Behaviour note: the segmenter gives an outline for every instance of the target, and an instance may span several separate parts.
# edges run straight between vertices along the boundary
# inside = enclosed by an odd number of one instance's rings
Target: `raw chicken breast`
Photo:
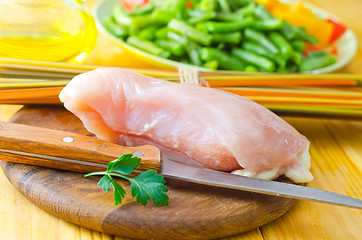
[[[265,108],[248,99],[216,89],[164,81],[141,75],[128,70],[117,68],[100,68],[93,71],[76,76],[60,93],[60,99],[68,110],[72,112],[82,120],[86,128],[102,139],[125,145],[138,145],[150,143],[185,154],[208,168],[254,177],[272,179],[284,174],[295,182],[306,182],[312,180],[312,176],[309,171],[310,161],[308,150],[309,146],[309,141],[286,122]]]

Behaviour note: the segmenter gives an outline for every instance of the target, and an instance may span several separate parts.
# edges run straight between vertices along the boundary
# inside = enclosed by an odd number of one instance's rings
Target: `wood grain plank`
[[[0,121],[8,121],[9,118],[19,110],[22,106],[20,105],[0,105]]]
[[[338,143],[344,151],[352,161],[351,164],[353,164],[353,168],[357,168],[361,174],[362,168],[362,121],[345,121],[333,120],[325,123],[327,127]],[[353,139],[353,141],[350,140]]]
[[[357,168],[353,168],[353,161],[347,156],[330,131],[327,126],[332,122],[343,124],[347,121],[339,121],[320,119],[285,118],[312,142],[310,151],[311,155],[312,163],[311,169],[314,179],[308,186],[351,196],[352,197],[361,198],[361,175]],[[279,239],[275,237],[279,232],[278,236],[287,239],[291,238],[298,239],[359,239],[361,233],[360,224],[362,221],[361,211],[352,209],[344,208],[317,203],[303,201],[298,204],[286,214],[276,221],[262,228],[265,232],[266,239]],[[349,142],[354,142],[358,139],[350,138]]]

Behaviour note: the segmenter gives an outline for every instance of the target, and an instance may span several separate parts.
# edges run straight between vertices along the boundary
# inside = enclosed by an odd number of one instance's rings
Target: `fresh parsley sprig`
[[[136,197],[137,202],[145,206],[151,198],[154,204],[158,206],[168,204],[168,196],[165,194],[168,190],[165,184],[165,179],[154,170],[148,170],[140,174],[133,178],[127,176],[134,172],[134,169],[138,168],[141,161],[141,159],[130,154],[125,154],[115,160],[108,163],[107,170],[102,172],[95,172],[84,175],[86,177],[97,175],[104,175],[99,181],[97,185],[107,192],[113,187],[115,204],[116,205],[120,204],[124,198],[126,192],[123,187],[118,184],[112,177],[119,177],[130,181],[131,185],[131,191],[132,197]]]

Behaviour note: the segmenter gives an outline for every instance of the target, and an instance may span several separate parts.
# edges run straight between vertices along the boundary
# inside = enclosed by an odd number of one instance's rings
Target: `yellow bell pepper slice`
[[[323,49],[329,45],[330,40],[333,30],[333,24],[325,20],[319,18],[309,9],[304,6],[302,2],[299,2],[291,4],[286,4],[282,3],[278,0],[255,0],[259,3],[266,7],[271,14],[277,18],[282,19],[295,26],[301,27],[305,27],[307,33],[317,38],[319,42],[319,47]]]

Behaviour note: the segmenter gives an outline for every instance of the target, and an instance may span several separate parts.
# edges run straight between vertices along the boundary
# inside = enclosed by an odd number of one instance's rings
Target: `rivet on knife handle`
[[[94,166],[99,166],[106,165],[111,161],[118,158],[124,154],[132,154],[141,157],[142,161],[138,170],[146,170],[153,169],[158,171],[160,166],[160,153],[157,147],[146,145],[138,147],[127,147],[115,144],[95,138],[69,132],[36,127],[6,122],[0,122],[0,160],[24,163],[33,165],[58,168],[65,170],[87,172],[96,170],[97,167],[85,166],[72,162],[66,161],[67,160],[83,161],[91,163],[95,163]],[[41,156],[53,157],[53,161],[46,159],[42,159]],[[57,159],[60,161],[55,161]]]

